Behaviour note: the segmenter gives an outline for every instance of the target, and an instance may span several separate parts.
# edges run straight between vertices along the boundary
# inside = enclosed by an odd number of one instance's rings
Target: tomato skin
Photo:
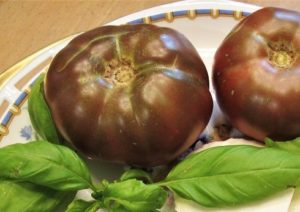
[[[299,56],[300,48],[300,14],[296,12],[277,8],[264,8],[255,12],[241,21],[229,34],[218,49],[215,55],[215,60],[213,70],[213,81],[218,102],[222,110],[232,124],[243,133],[258,140],[263,141],[265,137],[270,137],[274,139],[285,140],[300,136],[300,60]]]
[[[171,29],[159,27],[152,25],[125,25],[121,26],[106,26],[94,29],[75,38],[60,52],[56,55],[47,73],[45,83],[45,96],[56,125],[64,138],[80,151],[89,157],[144,167],[166,164],[174,159],[187,149],[196,139],[206,126],[210,118],[212,110],[212,99],[209,91],[208,74],[202,61],[192,44],[181,34]]]

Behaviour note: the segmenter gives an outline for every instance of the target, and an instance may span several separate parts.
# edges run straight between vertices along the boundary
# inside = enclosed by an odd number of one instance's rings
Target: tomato
[[[190,42],[181,34],[171,29],[159,27],[152,25],[124,25],[122,26],[104,26],[82,34],[75,38],[61,51],[56,55],[49,68],[45,81],[45,97],[51,111],[55,123],[62,136],[76,148],[89,157],[96,158],[139,166],[155,166],[170,162],[192,145],[208,123],[212,110],[212,100],[209,90],[209,83],[207,71],[197,52]]]
[[[213,80],[217,98],[220,107],[231,123],[238,129],[245,134],[258,140],[264,140],[265,137],[282,140],[294,138],[300,135],[300,60],[299,56],[300,50],[300,14],[297,12],[276,8],[264,8],[255,12],[240,22],[229,34],[217,50],[213,70]]]

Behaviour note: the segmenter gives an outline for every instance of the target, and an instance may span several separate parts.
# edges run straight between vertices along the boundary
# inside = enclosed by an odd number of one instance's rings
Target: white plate
[[[237,23],[243,17],[260,8],[259,7],[247,4],[223,0],[204,1],[198,0],[191,0],[189,1],[182,1],[170,4],[163,5],[135,13],[119,19],[107,24],[108,25],[118,25],[128,23],[132,24],[141,23],[151,23],[156,25],[174,28],[182,33],[194,44],[203,60],[210,75],[214,52],[224,38]],[[74,35],[45,48],[14,66],[10,71],[15,74],[6,73],[9,78],[2,87],[0,91],[0,147],[6,146],[18,142],[26,143],[34,139],[34,132],[30,123],[27,107],[27,100],[30,90],[30,86],[39,73],[45,71],[54,55],[66,45],[75,35]],[[289,210],[290,203],[293,195],[293,190],[287,190],[267,200],[239,208],[221,209],[208,210],[211,211],[278,211],[300,211],[295,202]],[[119,176],[124,169],[123,166],[107,163],[89,162],[94,174],[95,178],[102,179],[113,179]],[[178,212],[204,211],[208,211],[187,201],[177,200],[176,204]],[[88,192],[83,190],[80,194],[81,197],[87,198]],[[212,94],[214,92],[211,85]]]

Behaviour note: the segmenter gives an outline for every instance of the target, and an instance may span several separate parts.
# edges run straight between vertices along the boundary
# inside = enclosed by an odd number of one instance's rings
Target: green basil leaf
[[[163,205],[167,198],[167,192],[162,188],[156,185],[147,185],[140,181],[133,179],[125,181],[118,182],[107,185],[107,186],[103,192],[103,204],[105,208],[109,210],[118,212],[119,211],[126,212],[124,211],[137,212],[143,211],[144,212],[149,212],[158,211]]]
[[[67,212],[83,212],[91,206],[95,201],[87,201],[79,199],[77,199],[73,201],[68,207],[66,211]]]
[[[90,188],[94,189],[91,181],[91,177],[88,168],[75,152],[68,148],[60,145],[56,145],[45,141],[37,141],[24,144],[13,144],[0,149],[0,179],[12,180],[19,182],[29,182],[62,191]]]
[[[142,181],[147,183],[151,183],[153,182],[151,177],[150,174],[145,171],[138,169],[130,169],[126,171],[125,171],[120,178],[121,181],[125,181],[131,179],[135,179],[142,180]]]
[[[192,200],[206,207],[217,207],[241,205],[255,200],[259,200],[292,186],[297,186],[300,175],[300,156],[289,152],[271,148],[263,148],[246,145],[239,145],[235,146],[225,146],[208,149],[191,155],[172,169],[164,181],[157,183],[157,185],[166,186],[175,192],[180,196],[186,199]]]
[[[80,199],[76,199],[69,205],[66,211],[67,212],[96,212],[100,207],[100,202],[94,201],[87,201]]]
[[[76,192],[71,191],[71,192],[58,191],[45,187],[32,184],[33,183],[23,182],[18,183],[7,181],[0,181],[0,211],[11,212],[21,211],[24,212],[29,212],[36,211],[34,212],[53,211],[64,211],[67,207],[70,202],[75,198]]]
[[[37,79],[31,89],[31,90],[28,101],[28,109],[31,122],[33,127],[39,136],[43,139],[48,141],[52,143],[60,144],[63,140],[60,134],[59,134],[53,121],[52,116],[49,109],[45,99],[44,96],[43,81],[44,83],[45,74],[41,74]]]
[[[99,210],[101,208],[102,204],[100,201],[95,201],[91,206],[86,209],[86,212],[95,212]]]
[[[273,141],[272,139],[268,138],[265,139],[265,142],[266,146],[271,147],[272,147],[288,151],[293,153],[300,154],[300,137],[298,137],[293,140],[287,141]]]

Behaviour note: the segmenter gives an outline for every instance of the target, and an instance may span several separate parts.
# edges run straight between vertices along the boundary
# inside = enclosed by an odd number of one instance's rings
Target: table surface
[[[70,35],[91,29],[98,26],[134,12],[155,6],[176,1],[177,0],[88,0],[84,1],[76,0],[50,0],[46,1],[40,0],[20,0],[16,1],[10,0],[0,0],[0,45],[1,49],[0,54],[0,73],[1,73],[19,61],[40,49],[47,46],[52,43]],[[300,5],[298,0],[240,0],[240,2],[250,3],[262,6],[272,6],[292,9],[300,11]]]

